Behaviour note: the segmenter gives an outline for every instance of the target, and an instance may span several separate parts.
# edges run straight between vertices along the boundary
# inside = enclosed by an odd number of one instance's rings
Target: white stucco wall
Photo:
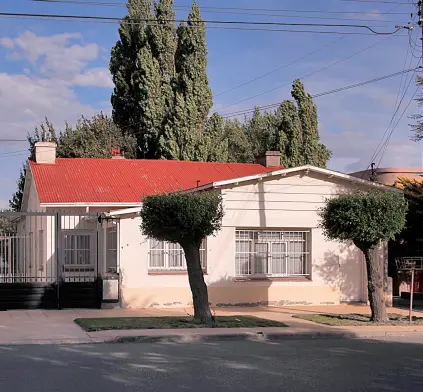
[[[205,279],[209,289],[210,302],[215,306],[257,304],[289,305],[296,304],[336,304],[342,301],[366,301],[366,291],[364,261],[361,253],[353,246],[326,241],[318,224],[319,219],[317,211],[324,204],[324,199],[351,189],[355,186],[345,181],[318,174],[300,175],[296,173],[285,177],[253,183],[248,183],[222,190],[225,212],[222,230],[214,237],[207,238],[207,272]],[[273,229],[311,229],[311,261],[312,267],[310,280],[280,279],[256,281],[235,281],[235,228],[248,229],[268,228]],[[149,273],[148,268],[149,241],[140,232],[140,217],[134,214],[121,216],[120,226],[121,300],[123,307],[151,307],[189,306],[192,301],[186,274],[164,273]]]

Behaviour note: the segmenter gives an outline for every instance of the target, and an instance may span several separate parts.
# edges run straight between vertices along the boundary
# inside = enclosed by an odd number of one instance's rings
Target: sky
[[[395,35],[357,35],[217,29],[211,27],[207,32],[209,81],[214,94],[214,109],[224,115],[289,99],[292,80],[302,78],[307,91],[313,95],[417,67],[421,54],[418,28],[410,32],[403,30]],[[111,48],[118,38],[118,24],[87,22],[2,18],[0,25],[0,139],[22,139],[47,117],[58,130],[63,129],[66,122],[74,124],[81,115],[88,116],[100,111],[111,113],[110,97],[113,85],[108,68]],[[374,153],[380,151],[374,161],[381,167],[422,167],[422,144],[410,140],[413,120],[410,116],[421,112],[415,99],[422,95],[415,83],[416,71],[325,96],[316,98],[321,139],[333,153],[328,168],[346,172],[352,172],[368,168]],[[202,9],[203,18],[209,20],[366,25],[379,32],[393,32],[396,25],[407,25],[417,8],[406,0],[394,0],[405,4],[390,4],[377,0],[371,2],[336,0],[211,0],[198,0],[200,7],[260,8],[278,10],[292,10],[305,12],[273,11],[271,16],[264,11],[220,10]],[[107,16],[120,17],[125,15],[126,7],[41,3],[25,0],[0,0],[0,12]],[[21,166],[27,158],[27,142],[0,142],[0,208],[6,207],[15,189]],[[369,33],[366,29],[357,27],[249,26],[263,28]],[[185,18],[192,0],[175,0],[178,18]],[[106,0],[112,2],[124,4],[125,0]],[[400,101],[396,119],[391,121]],[[388,143],[385,137],[393,131]],[[326,11],[319,14],[310,10]],[[398,126],[389,128],[390,123]]]

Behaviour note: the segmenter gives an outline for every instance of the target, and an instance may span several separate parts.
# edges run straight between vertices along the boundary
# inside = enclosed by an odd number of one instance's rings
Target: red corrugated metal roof
[[[199,179],[199,187],[214,182],[269,172],[277,168],[267,168],[257,164],[195,162],[181,161],[108,159],[68,158],[58,158],[55,164],[40,164],[30,161],[31,168],[34,178],[39,198],[41,203],[138,203],[147,195],[195,188]]]

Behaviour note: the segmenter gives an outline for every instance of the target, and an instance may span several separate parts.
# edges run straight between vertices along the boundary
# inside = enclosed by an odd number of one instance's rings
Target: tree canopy
[[[128,12],[119,30],[119,38],[111,53],[110,68],[115,86],[111,101],[113,108],[113,119],[120,126],[128,129],[137,137],[140,157],[158,159],[205,160],[198,148],[204,132],[208,114],[212,104],[212,94],[208,84],[207,69],[207,51],[205,25],[202,20],[199,8],[195,0],[189,13],[187,23],[182,22],[176,27],[173,0],[159,0],[152,5],[151,0],[129,0],[127,4]]]
[[[407,203],[402,194],[396,192],[378,191],[372,191],[368,192],[356,192],[338,196],[328,200],[321,212],[322,226],[325,236],[332,240],[353,241],[356,246],[363,251],[370,249],[378,245],[382,241],[387,241],[392,239],[404,228],[406,221]]]
[[[220,194],[213,192],[204,192],[200,193],[177,193],[149,196],[144,199],[140,215],[142,220],[141,227],[142,233],[150,238],[173,243],[179,243],[184,250],[190,286],[192,294],[194,307],[194,318],[202,323],[211,324],[213,320],[210,310],[207,287],[205,283],[200,257],[200,247],[202,240],[208,236],[213,235],[221,228],[223,213],[222,200]]]
[[[220,230],[223,216],[223,211],[221,197],[219,194],[212,192],[205,192],[201,193],[173,193],[149,196],[144,199],[141,214],[142,221],[141,228],[143,233],[147,236],[163,241],[167,241],[173,243],[179,243],[182,247],[186,244],[194,244],[200,246],[202,240],[208,236],[213,235]]]
[[[368,292],[372,313],[372,320],[382,322],[387,321],[387,316],[383,288],[383,280],[378,261],[373,258],[372,250],[382,242],[392,240],[404,228],[406,221],[407,203],[402,193],[391,191],[372,191],[368,192],[357,192],[341,195],[327,200],[320,212],[322,230],[328,240],[351,241],[365,254],[368,280]]]
[[[293,101],[284,101],[277,110],[262,112],[258,107],[252,116],[241,123],[237,120],[225,119],[217,113],[208,116],[213,103],[207,75],[207,58],[206,31],[199,7],[194,0],[188,18],[176,26],[172,0],[157,0],[153,6],[151,0],[128,0],[128,12],[119,29],[119,39],[112,50],[110,67],[115,87],[112,95],[113,119],[121,128],[130,130],[137,139],[139,149],[138,156],[143,158],[211,161],[254,162],[268,150],[281,151],[281,164],[287,167],[309,164],[324,167],[330,157],[330,152],[319,140],[317,109],[310,94],[306,92],[303,83],[298,79],[293,82],[292,93]]]

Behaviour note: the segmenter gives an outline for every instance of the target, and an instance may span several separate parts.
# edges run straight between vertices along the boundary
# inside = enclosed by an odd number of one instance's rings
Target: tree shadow
[[[423,354],[421,342],[411,343],[380,340],[342,339],[330,340],[326,339],[314,340],[304,339],[279,342],[231,342],[197,343],[116,344],[51,346],[20,346],[0,347],[0,361],[3,376],[0,380],[0,390],[57,390],[57,383],[70,383],[72,390],[100,390],[107,392],[119,390],[132,392],[137,390],[150,391],[246,391],[266,389],[270,391],[287,390],[295,392],[302,391],[343,391],[348,384],[348,391],[421,391],[423,387]]]
[[[338,287],[340,292],[340,302],[364,302],[368,299],[363,295],[363,280],[365,269],[362,253],[360,250],[351,244],[340,244],[338,253],[332,250],[324,252],[323,263],[313,265],[313,272],[321,277],[325,284],[332,286]]]
[[[209,300],[210,304],[214,308],[243,307],[259,307],[277,305],[279,301],[269,299],[269,288],[272,283],[270,279],[266,280],[254,281],[248,278],[237,278],[226,276],[208,284]]]

